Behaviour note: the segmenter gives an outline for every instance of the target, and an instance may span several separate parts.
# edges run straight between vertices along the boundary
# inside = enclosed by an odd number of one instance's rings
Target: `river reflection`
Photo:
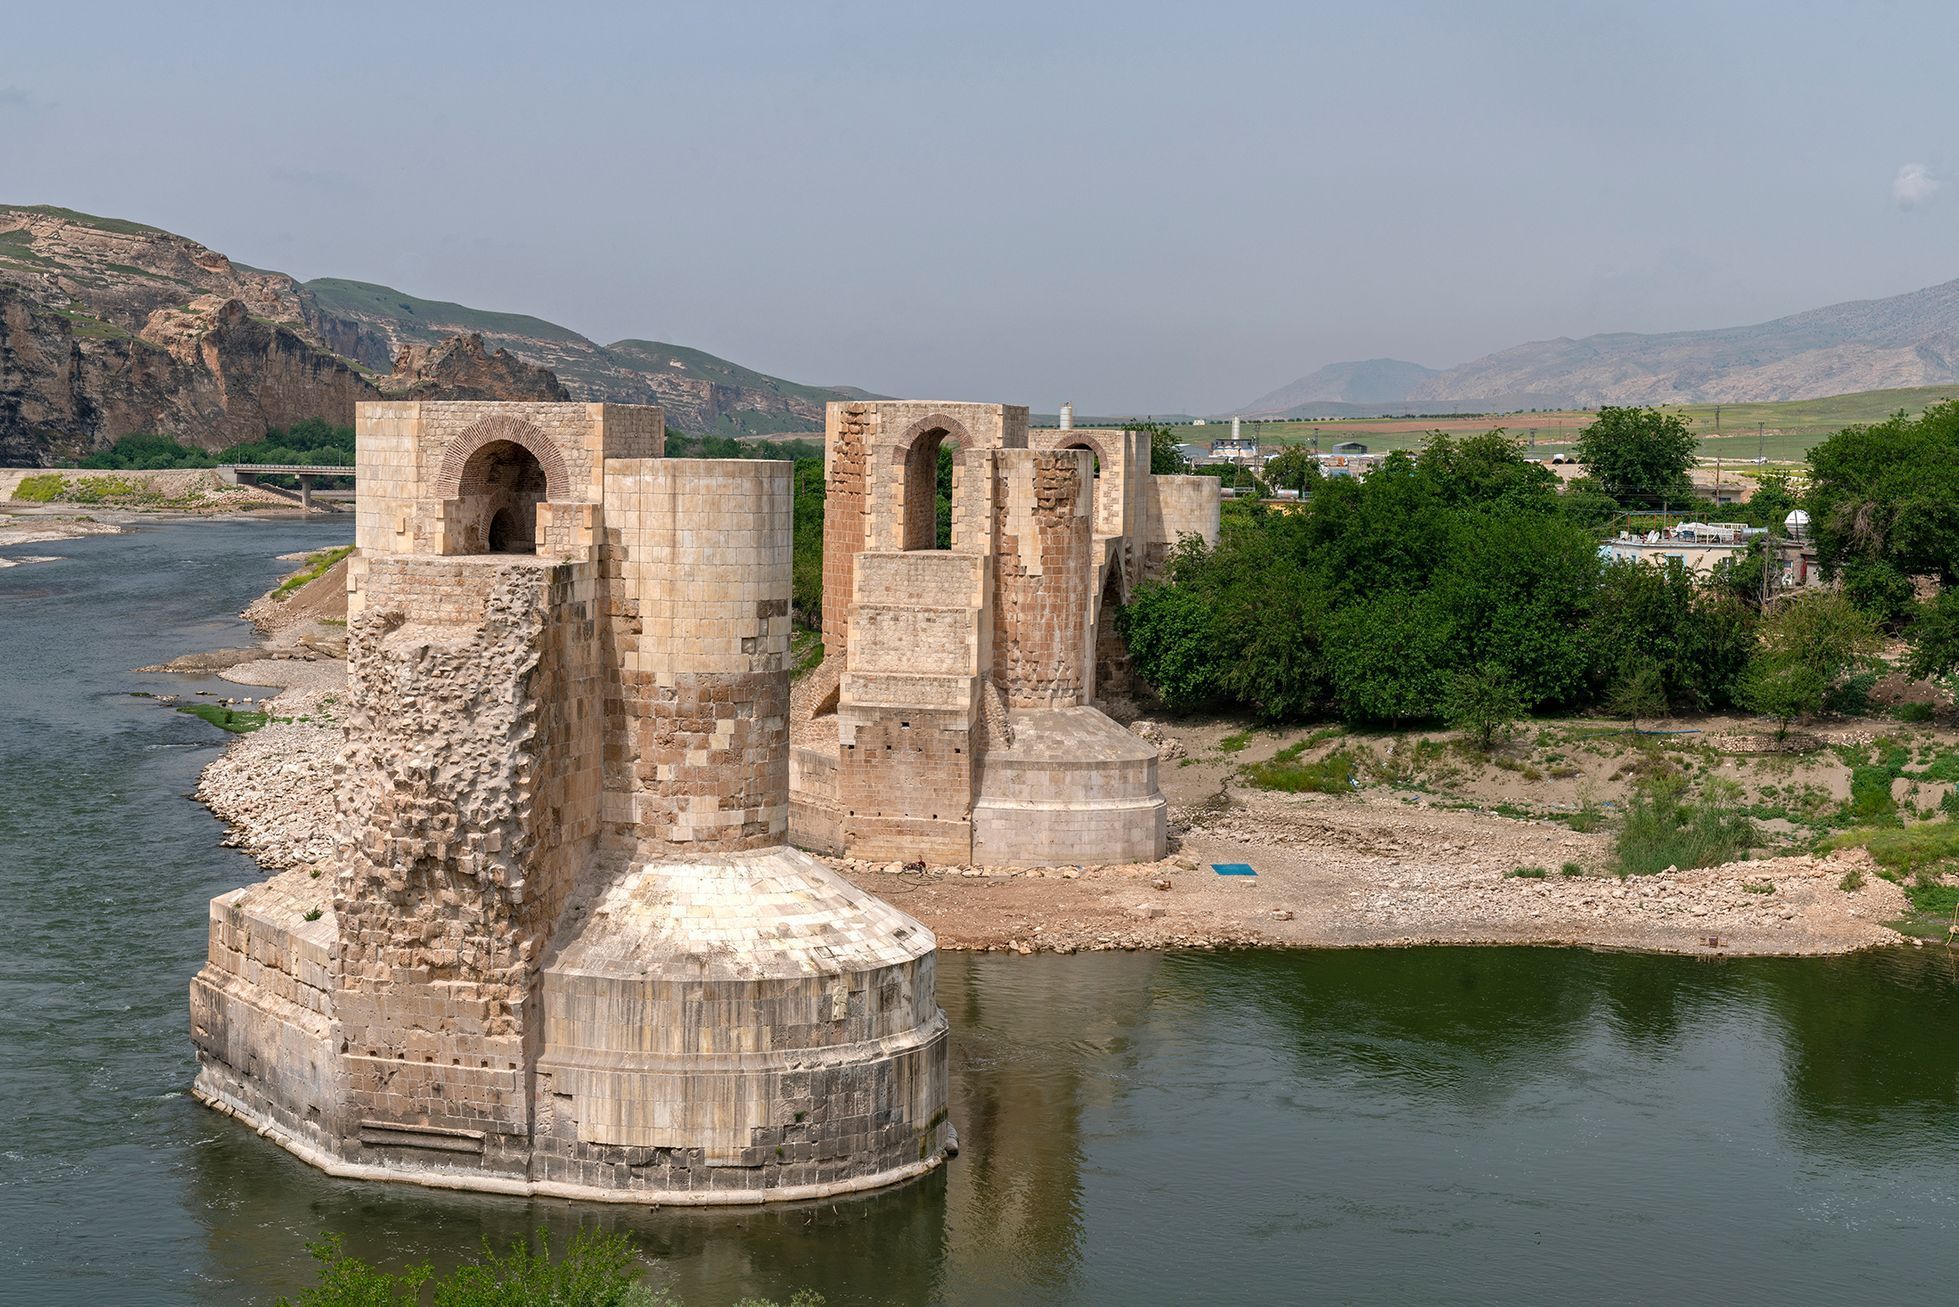
[[[942,957],[938,993],[952,1023],[952,1112],[963,1155],[924,1181],[862,1199],[747,1211],[686,1211],[528,1201],[331,1180],[190,1100],[184,987],[203,954],[205,900],[255,874],[186,794],[219,741],[204,724],[127,694],[136,664],[239,638],[234,612],[278,571],[265,555],[322,541],[320,529],[208,523],[63,544],[69,561],[2,572],[0,613],[0,835],[0,897],[10,931],[0,979],[0,1300],[50,1304],[262,1303],[311,1282],[305,1242],[335,1232],[372,1261],[452,1263],[488,1240],[597,1224],[629,1233],[647,1254],[650,1280],[696,1306],[815,1287],[833,1304],[1719,1301],[1949,1301],[1959,1261],[1959,1172],[1950,1153],[1959,1089],[1959,976],[1946,949],[1895,950],[1835,960],[1707,960],[1526,949]]]

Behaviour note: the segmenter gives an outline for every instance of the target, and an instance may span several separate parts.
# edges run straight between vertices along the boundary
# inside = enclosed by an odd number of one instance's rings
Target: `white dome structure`
[[[1792,539],[1803,539],[1807,537],[1809,530],[1810,518],[1806,511],[1801,509],[1794,509],[1785,516],[1784,524],[1787,535]]]

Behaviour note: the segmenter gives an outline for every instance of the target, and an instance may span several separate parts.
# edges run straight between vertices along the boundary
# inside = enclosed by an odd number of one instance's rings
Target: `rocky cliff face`
[[[472,333],[449,338],[435,345],[408,345],[395,357],[393,373],[379,382],[381,391],[390,398],[496,401],[518,399],[568,401],[574,397],[551,371],[526,363],[503,348],[490,353],[481,335]]]
[[[357,401],[382,397],[563,400],[568,394],[554,376],[472,338],[441,341],[400,363],[393,375],[371,376],[328,343],[360,342],[360,326],[331,321],[292,277],[240,267],[194,242],[150,228],[47,209],[0,208],[0,464],[42,465],[71,460],[133,432],[161,432],[197,447],[217,450],[311,416],[350,425]]]
[[[839,387],[808,386],[769,376],[698,350],[660,342],[630,339],[602,345],[556,324],[525,315],[485,311],[450,302],[424,300],[384,286],[336,279],[320,279],[303,284],[324,339],[338,342],[349,355],[379,368],[406,346],[427,344],[461,332],[479,332],[487,344],[557,374],[575,399],[660,404],[670,425],[679,431],[736,435],[819,431],[825,403],[864,396],[865,392]]]

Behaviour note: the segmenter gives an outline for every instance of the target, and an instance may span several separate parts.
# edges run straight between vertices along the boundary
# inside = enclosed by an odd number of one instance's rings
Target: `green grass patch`
[[[12,496],[13,500],[21,502],[41,503],[56,502],[67,488],[67,479],[58,473],[45,473],[24,477],[17,485]]]
[[[1959,910],[1959,886],[1943,884],[1922,876],[1906,889],[1907,897],[1915,913],[1951,919]]]
[[[1532,879],[1543,879],[1547,877],[1548,873],[1546,868],[1539,866],[1519,866],[1504,874],[1509,878]]]
[[[1345,795],[1358,788],[1356,758],[1345,750],[1338,750],[1315,762],[1300,762],[1297,754],[1282,761],[1278,757],[1247,767],[1244,773],[1248,781],[1258,788],[1291,793],[1313,792]]]
[[[1218,746],[1219,750],[1226,753],[1235,753],[1240,752],[1248,746],[1252,738],[1250,731],[1232,733],[1220,739]]]
[[[1744,857],[1756,841],[1754,823],[1733,803],[1732,786],[1709,782],[1697,795],[1689,795],[1684,782],[1675,777],[1663,777],[1639,786],[1627,802],[1625,822],[1614,843],[1615,866],[1621,875],[1657,874],[1671,867],[1683,869],[1715,865]]]
[[[1948,819],[1905,827],[1871,826],[1844,832],[1828,840],[1827,848],[1864,847],[1880,865],[1888,871],[1902,874],[1951,860],[1959,860],[1959,822]]]
[[[354,546],[348,545],[317,551],[308,555],[301,568],[283,579],[274,592],[275,596],[282,599],[317,579],[337,563],[351,554]]]
[[[1563,864],[1559,873],[1566,878],[1576,878],[1584,876],[1584,869],[1579,863],[1567,861]]]
[[[269,714],[262,711],[248,710],[238,710],[219,704],[179,705],[177,711],[198,717],[230,733],[239,734],[249,733],[262,727],[269,721]]]

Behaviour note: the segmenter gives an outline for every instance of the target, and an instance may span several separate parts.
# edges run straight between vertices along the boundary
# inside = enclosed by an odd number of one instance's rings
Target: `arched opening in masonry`
[[[1088,488],[1092,507],[1094,530],[1099,533],[1105,529],[1114,530],[1113,520],[1108,511],[1112,506],[1105,501],[1105,495],[1121,493],[1114,477],[1104,479],[1103,474],[1103,454],[1098,446],[1086,440],[1079,440],[1063,448],[1073,450],[1082,450],[1091,453],[1091,481]]]
[[[547,496],[547,478],[542,464],[530,450],[511,440],[492,440],[474,451],[464,465],[458,484],[464,553],[536,554],[537,550],[537,507]]]
[[[904,453],[902,479],[903,509],[902,546],[906,551],[950,548],[951,465],[958,446],[946,428],[935,426],[916,434]]]

